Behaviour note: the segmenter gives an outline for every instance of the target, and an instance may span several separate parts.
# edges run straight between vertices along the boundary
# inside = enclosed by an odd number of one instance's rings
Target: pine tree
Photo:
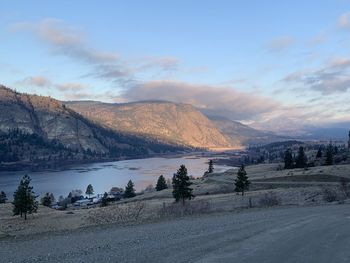
[[[299,148],[298,155],[296,161],[296,167],[299,168],[305,168],[307,165],[307,158],[305,154],[304,149],[301,145]]]
[[[292,153],[291,149],[287,149],[284,155],[284,159],[285,167],[283,168],[288,169],[293,169],[294,165],[294,162]]]
[[[322,158],[323,155],[321,147],[318,149],[317,155],[316,153],[316,158]]]
[[[192,184],[188,175],[187,174],[187,170],[185,166],[181,165],[176,174],[173,175],[172,183],[173,189],[173,193],[172,191],[173,196],[177,202],[181,200],[183,205],[185,205],[185,200],[187,199],[191,200],[194,196],[192,193],[193,188],[189,188]]]
[[[334,146],[334,155],[337,155],[339,153],[339,149],[338,146]]]
[[[326,165],[333,165],[334,161],[334,155],[333,157],[334,153],[333,146],[334,145],[330,144],[327,146],[326,153]]]
[[[103,207],[108,206],[108,196],[107,192],[105,192],[101,201],[101,206]]]
[[[22,216],[24,214],[25,221],[27,218],[27,214],[35,213],[37,210],[38,206],[38,202],[35,200],[36,198],[34,194],[33,188],[30,184],[31,180],[29,176],[25,175],[20,182],[20,183],[17,189],[14,194],[13,209],[13,214]]]
[[[235,191],[237,192],[241,192],[243,197],[245,191],[249,189],[250,182],[248,179],[247,173],[246,173],[244,165],[242,165],[239,169],[237,173],[237,177],[235,180]]]
[[[130,180],[129,179],[127,186],[125,188],[124,194],[124,198],[131,198],[136,196],[134,187],[134,183]]]
[[[6,203],[7,199],[7,197],[5,193],[6,192],[1,191],[0,194],[0,204],[5,203]]]
[[[90,183],[87,187],[85,194],[89,196],[90,199],[90,196],[94,194],[94,192],[93,187]]]
[[[213,173],[214,172],[213,161],[214,160],[209,160],[208,174],[209,173]]]
[[[156,191],[160,191],[168,188],[167,184],[166,183],[165,179],[163,175],[160,175],[157,181],[156,187]]]
[[[54,197],[52,193],[47,193],[42,197],[41,202],[41,204],[44,206],[50,207],[54,202]]]

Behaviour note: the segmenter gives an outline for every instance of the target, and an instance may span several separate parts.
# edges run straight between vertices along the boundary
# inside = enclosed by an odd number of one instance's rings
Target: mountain
[[[333,140],[340,141],[345,141],[347,142],[349,138],[349,132],[350,124],[348,123],[336,123],[338,124],[319,126],[306,126],[301,129],[300,134],[297,138],[304,140],[320,140],[329,141]]]
[[[74,149],[80,149],[105,152],[106,148],[95,137],[93,131],[85,121],[72,111],[66,108],[58,101],[48,97],[43,97],[34,95],[20,94],[4,87],[0,87],[0,131],[5,132],[12,130],[18,129],[26,133],[32,134],[36,134],[49,140],[56,139],[66,147]]]
[[[160,101],[150,101],[116,104],[106,103],[91,101],[77,101],[73,102],[66,102],[67,107],[96,122],[115,131],[131,133],[151,138],[155,138],[164,142],[172,143],[194,147],[205,148],[226,148],[239,146],[221,133],[207,117],[191,105]]]
[[[289,138],[285,136],[281,136],[277,135],[272,132],[258,130],[250,127],[239,122],[230,120],[224,117],[218,116],[207,116],[212,122],[222,133],[224,135],[230,140],[232,144],[237,145],[265,144],[273,142],[282,141],[289,139]]]
[[[19,93],[0,85],[0,169],[2,164],[20,162],[48,164],[62,161],[95,160],[126,157],[142,157],[167,152],[174,152],[188,150],[196,148],[208,149],[237,148],[249,144],[261,144],[287,139],[269,132],[259,131],[243,124],[219,117],[207,117],[197,109],[190,105],[163,101],[148,101],[118,104],[89,101],[63,102],[48,97]]]
[[[119,157],[142,156],[152,153],[159,153],[167,151],[173,151],[182,150],[185,148],[179,146],[167,144],[156,140],[119,132],[113,131],[90,121],[73,110],[67,107],[59,101],[48,97],[34,95],[22,94],[14,91],[3,86],[0,87],[0,163],[6,161],[27,161],[40,160],[44,161],[66,159],[81,159],[103,157],[107,158],[112,157]]]

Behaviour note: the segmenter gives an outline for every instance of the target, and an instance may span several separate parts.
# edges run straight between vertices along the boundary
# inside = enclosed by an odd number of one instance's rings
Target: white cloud
[[[350,12],[349,12],[342,14],[338,19],[337,24],[338,28],[343,29],[350,29]]]
[[[30,76],[32,77],[28,77],[18,82],[20,83],[18,84],[25,85],[40,87],[48,87],[52,86],[52,85],[51,81],[47,78],[43,76]]]
[[[346,57],[340,57],[331,59],[321,67],[316,69],[310,69],[298,71],[291,73],[285,77],[284,77],[283,81],[293,84],[300,84],[310,89],[321,93],[324,95],[330,95],[336,93],[342,93],[348,91],[350,88],[350,58]]]
[[[115,62],[119,59],[116,54],[109,52],[104,52],[96,50],[86,45],[85,40],[82,33],[75,28],[67,25],[62,20],[52,19],[45,19],[37,23],[33,23],[25,22],[13,24],[10,28],[15,31],[26,31],[34,33],[38,38],[52,46],[55,53],[68,56],[85,62],[94,64]]]
[[[292,37],[288,36],[282,36],[284,37],[280,37],[272,39],[268,44],[267,42],[267,49],[272,52],[279,52],[284,51],[291,47],[294,43],[294,39]]]
[[[177,70],[180,64],[177,58],[169,56],[149,56],[143,57],[133,60],[128,60],[123,59],[117,54],[113,52],[108,52],[96,49],[87,44],[87,42],[82,32],[74,27],[67,25],[63,21],[55,19],[45,19],[35,23],[29,22],[25,22],[13,24],[10,28],[16,32],[20,31],[29,32],[42,41],[50,46],[51,50],[54,54],[68,57],[80,63],[88,64],[93,67],[93,70],[83,76],[91,76],[118,83],[123,86],[127,83],[133,82],[135,74],[151,70],[172,71]]]
[[[88,89],[89,88],[85,86],[80,83],[78,83],[68,82],[70,83],[56,84],[55,87],[62,92],[69,91],[79,91]]]
[[[142,83],[133,86],[126,90],[122,96],[124,100],[132,101],[147,100],[163,100],[191,104],[201,109],[202,111],[212,115],[218,115],[225,116],[231,119],[240,120],[254,118],[261,114],[274,110],[280,106],[277,102],[267,98],[249,93],[240,92],[234,89],[216,86],[190,84],[182,82],[174,81],[158,80],[160,81],[154,81]]]
[[[328,34],[326,32],[322,32],[309,39],[308,44],[311,46],[316,46],[321,44],[327,41],[328,39]]]

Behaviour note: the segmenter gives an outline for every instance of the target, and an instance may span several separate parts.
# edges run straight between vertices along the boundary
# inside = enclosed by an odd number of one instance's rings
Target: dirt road
[[[262,210],[249,210],[239,213],[229,213],[186,218],[156,223],[126,227],[112,226],[95,227],[67,232],[52,233],[21,238],[0,239],[0,262],[7,262],[251,262],[319,262],[350,262],[350,205],[328,205],[330,206],[281,208]]]

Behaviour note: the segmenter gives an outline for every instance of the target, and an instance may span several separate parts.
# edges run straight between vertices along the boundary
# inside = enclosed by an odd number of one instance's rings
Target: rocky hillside
[[[140,102],[121,104],[112,104],[89,101],[83,102],[67,102],[66,106],[88,118],[115,131],[132,133],[152,138],[156,138],[162,141],[195,147],[208,148],[222,148],[239,146],[238,141],[232,141],[222,134],[208,118],[199,111],[190,105],[159,101],[154,101]]]
[[[215,126],[229,139],[232,144],[237,145],[246,145],[265,144],[273,142],[282,141],[288,139],[287,137],[279,136],[271,132],[261,131],[262,130],[257,130],[241,123],[240,122],[232,121],[226,118],[222,117],[215,116],[211,116],[210,119]]]
[[[79,159],[88,156],[112,157],[135,156],[141,156],[153,153],[158,153],[168,151],[175,151],[184,148],[159,142],[153,139],[147,139],[137,136],[109,130],[94,123],[67,107],[57,100],[47,97],[17,93],[3,86],[0,86],[0,156],[1,158],[0,163],[4,161],[4,158],[22,161],[31,158],[31,160],[36,159],[48,160],[49,157],[55,159],[75,153],[73,157]],[[49,145],[54,146],[50,148]]]
[[[5,132],[17,129],[30,134],[34,133],[50,140],[54,139],[57,140],[68,148],[105,152],[106,148],[95,138],[93,130],[89,126],[84,120],[80,118],[71,110],[66,108],[58,101],[51,98],[33,95],[21,94],[13,91],[4,87],[0,87],[0,131]]]

